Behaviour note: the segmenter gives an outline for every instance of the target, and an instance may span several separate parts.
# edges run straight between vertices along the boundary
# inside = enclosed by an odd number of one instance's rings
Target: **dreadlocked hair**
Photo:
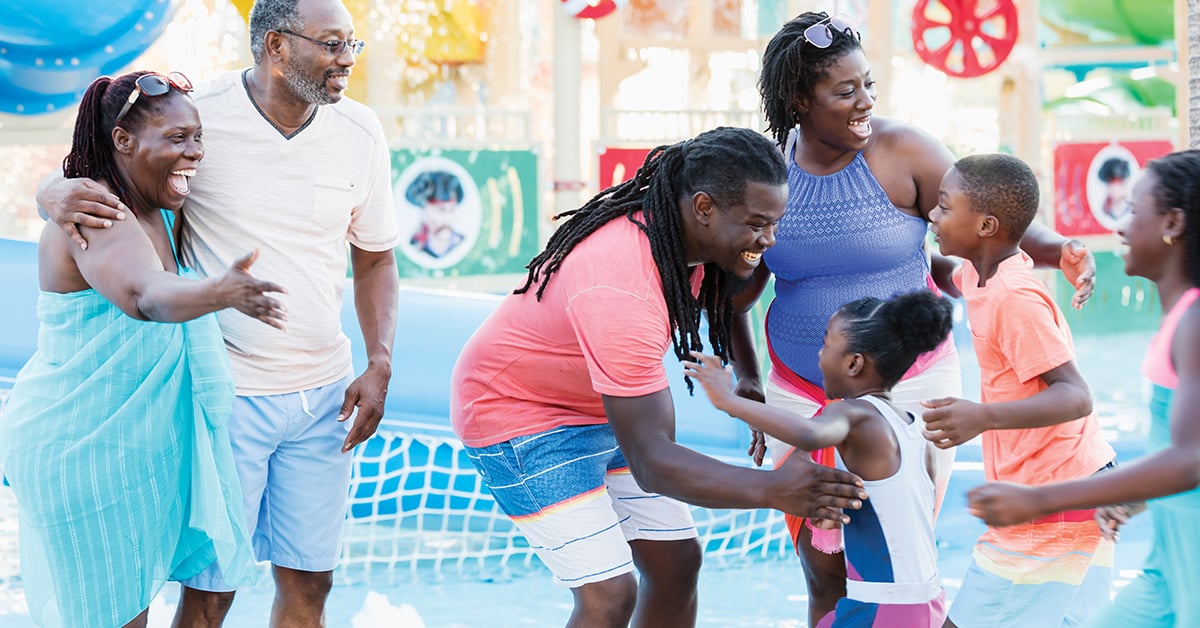
[[[1193,286],[1200,287],[1200,150],[1192,150],[1178,151],[1148,162],[1146,168],[1158,177],[1158,183],[1152,191],[1159,211],[1164,212],[1172,208],[1179,208],[1184,213],[1184,230],[1183,243],[1185,247],[1187,270]]]
[[[861,48],[861,35],[855,31],[839,31],[830,21],[826,12],[806,12],[784,24],[768,43],[763,55],[761,72],[758,85],[768,126],[767,131],[781,147],[785,145],[789,131],[799,123],[799,114],[796,108],[801,99],[812,99],[814,85],[826,76],[826,70],[847,54]],[[803,34],[806,29],[823,21],[830,31],[833,40],[827,48],[820,48],[809,43]]]
[[[553,219],[570,218],[553,233],[545,249],[527,265],[527,281],[513,292],[521,295],[538,283],[536,297],[540,300],[550,280],[576,245],[602,226],[619,217],[625,217],[646,234],[662,283],[670,320],[675,354],[680,359],[690,359],[689,351],[703,349],[699,329],[702,309],[709,321],[709,342],[713,352],[727,362],[734,311],[731,300],[735,283],[733,277],[713,263],[706,264],[698,300],[691,294],[690,271],[685,255],[680,204],[702,190],[712,198],[719,211],[743,204],[747,184],[753,182],[774,185],[787,184],[787,173],[780,153],[766,136],[748,129],[721,126],[684,142],[652,149],[632,179],[601,192],[578,209],[562,212]]]
[[[115,79],[105,76],[99,77],[89,85],[79,106],[70,151],[63,161],[63,173],[66,178],[88,178],[106,183],[127,207],[133,209],[134,205],[125,192],[125,186],[114,156],[115,148],[111,139],[117,116],[136,86],[136,80],[148,72],[140,71],[123,75]],[[142,98],[130,108],[121,122],[122,127],[132,132],[140,128],[152,108],[143,102],[150,99]]]

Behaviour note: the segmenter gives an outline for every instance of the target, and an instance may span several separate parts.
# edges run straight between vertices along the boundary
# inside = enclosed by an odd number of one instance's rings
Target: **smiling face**
[[[1159,178],[1153,170],[1146,170],[1139,178],[1133,189],[1128,212],[1119,225],[1117,231],[1127,249],[1124,258],[1126,274],[1156,280],[1162,276],[1169,246],[1164,242],[1163,236],[1168,235],[1171,213],[1162,211],[1155,196],[1155,191],[1159,183]]]
[[[854,354],[849,351],[849,341],[845,334],[845,320],[835,313],[828,322],[823,345],[818,354],[818,364],[823,378],[825,394],[831,399],[843,398],[847,396],[846,390],[849,377],[847,371]]]
[[[331,55],[324,46],[297,36],[281,35],[287,42],[287,51],[283,60],[283,77],[291,89],[301,100],[316,105],[337,103],[348,86],[348,80],[356,58],[348,48],[337,55]],[[300,34],[321,42],[336,40],[349,40],[355,38],[350,14],[338,0],[299,0],[296,10],[305,26]]]
[[[189,182],[203,156],[200,119],[191,98],[173,89],[168,94],[154,98],[154,108],[148,108],[140,127],[131,132],[119,127],[114,132],[114,143],[117,147],[118,159],[132,188],[131,193],[148,205],[147,209],[163,208],[176,210],[181,208],[189,190]]]
[[[701,263],[713,262],[726,272],[742,280],[748,280],[761,262],[762,253],[774,244],[778,223],[786,208],[787,183],[778,185],[750,181],[746,186],[742,203],[719,207],[703,192],[697,194],[698,209],[707,222],[700,231],[703,241],[698,244],[697,261]]]
[[[813,134],[820,142],[839,149],[856,151],[865,148],[872,133],[871,116],[876,97],[875,82],[871,77],[870,68],[863,50],[855,48],[829,66],[824,77],[813,85],[812,98],[799,103],[802,129]]]
[[[964,189],[962,177],[953,166],[944,176],[939,189],[939,204],[930,214],[931,227],[942,254],[971,258],[978,245],[980,228],[985,217],[982,213],[975,211]]]

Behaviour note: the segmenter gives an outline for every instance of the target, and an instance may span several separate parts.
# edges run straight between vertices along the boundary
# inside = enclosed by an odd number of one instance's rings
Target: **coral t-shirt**
[[[536,299],[537,284],[524,294],[509,294],[467,342],[454,368],[451,389],[451,426],[467,446],[481,447],[565,425],[603,424],[607,421],[601,396],[634,397],[659,392],[670,385],[663,360],[671,344],[671,325],[659,275],[646,234],[622,216],[601,227],[575,247],[552,276],[540,301]],[[692,294],[698,294],[704,270],[698,266],[692,274]]]
[[[1047,388],[1040,375],[1075,359],[1071,334],[1062,312],[1054,302],[1044,284],[1033,270],[1033,262],[1023,251],[1004,260],[984,287],[978,287],[979,274],[970,262],[964,262],[954,274],[954,281],[963,293],[976,355],[980,366],[982,403],[1003,402],[1029,398]],[[986,479],[990,481],[1007,481],[1033,485],[1089,476],[1115,458],[1114,449],[1101,437],[1094,413],[1085,417],[1049,427],[987,431],[982,436]]]

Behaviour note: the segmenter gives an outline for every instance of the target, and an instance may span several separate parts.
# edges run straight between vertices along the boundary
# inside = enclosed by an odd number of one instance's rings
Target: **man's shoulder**
[[[634,224],[624,217],[617,217],[587,236],[577,244],[563,262],[562,270],[579,280],[579,288],[596,287],[618,288],[642,295],[647,285],[661,285],[647,236]],[[612,264],[613,258],[621,258],[622,264]]]
[[[207,78],[196,85],[192,94],[193,100],[199,103],[203,101],[228,95],[231,90],[240,87],[242,70],[230,70],[221,72]]]
[[[591,233],[587,235],[572,249],[571,254],[581,253],[581,257],[587,255],[611,256],[618,252],[625,257],[633,256],[640,251],[650,252],[649,240],[647,235],[635,224],[625,217],[619,216],[598,227]]]

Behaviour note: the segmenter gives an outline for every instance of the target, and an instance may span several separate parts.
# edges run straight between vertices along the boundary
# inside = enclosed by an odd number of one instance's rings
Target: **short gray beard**
[[[326,89],[324,80],[316,81],[306,74],[294,58],[289,58],[283,73],[284,78],[294,93],[306,102],[317,105],[333,104],[340,100],[340,94],[332,94]]]

